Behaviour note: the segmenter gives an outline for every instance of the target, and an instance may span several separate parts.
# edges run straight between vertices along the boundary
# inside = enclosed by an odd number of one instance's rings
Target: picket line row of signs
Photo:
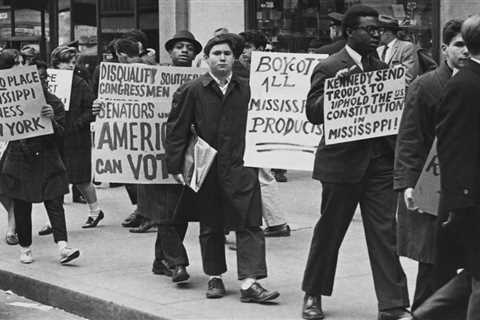
[[[341,83],[336,78],[326,79],[324,91],[324,126],[314,125],[305,118],[305,106],[312,73],[316,65],[326,55],[288,53],[254,52],[252,56],[250,76],[251,98],[249,107],[246,135],[245,165],[253,167],[270,167],[312,171],[316,147],[322,138],[328,145],[397,134],[405,97],[405,68],[399,68],[354,74],[348,81]],[[166,170],[164,145],[167,119],[171,106],[172,96],[179,86],[206,73],[205,69],[135,64],[101,63],[98,97],[104,104],[104,108],[93,125],[93,143],[92,166],[96,181],[152,184],[159,183],[174,183]],[[40,117],[40,109],[45,100],[39,77],[34,66],[0,70],[0,140],[9,141],[53,133],[51,121]],[[72,71],[48,69],[49,90],[60,98],[68,111],[72,81]]]

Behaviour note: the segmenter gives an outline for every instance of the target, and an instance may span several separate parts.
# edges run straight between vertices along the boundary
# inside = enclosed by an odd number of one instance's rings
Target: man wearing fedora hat
[[[404,65],[407,69],[407,83],[411,82],[419,73],[419,65],[416,47],[412,42],[400,40],[397,36],[397,32],[400,30],[399,21],[389,16],[379,15],[379,21],[381,36],[380,40],[381,46],[377,48],[377,52],[380,59],[391,67],[398,65]]]
[[[152,185],[139,185],[139,199],[142,214],[158,224],[157,235],[155,246],[155,258],[152,269],[153,273],[172,277],[172,281],[177,283],[185,281],[190,277],[185,268],[189,265],[187,253],[183,243],[188,224],[187,224],[189,213],[185,214],[187,211],[192,213],[193,204],[195,200],[193,192],[191,190],[180,185],[170,184],[154,184]],[[172,65],[178,67],[191,67],[194,58],[202,49],[201,45],[189,31],[184,30],[178,32],[169,40],[165,44],[165,48],[171,57]],[[171,117],[175,116],[171,110]]]

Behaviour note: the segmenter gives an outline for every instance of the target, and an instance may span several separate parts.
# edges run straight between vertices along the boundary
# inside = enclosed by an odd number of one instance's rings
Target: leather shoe
[[[226,292],[223,282],[221,278],[215,278],[217,277],[210,279],[208,282],[208,288],[206,293],[206,297],[210,299],[219,298],[225,296]]]
[[[289,225],[285,223],[286,224],[284,224],[277,226],[268,227],[264,229],[264,236],[267,237],[286,237],[290,236],[290,232],[291,232]]]
[[[142,217],[136,212],[138,211],[135,211],[129,215],[121,224],[124,227],[133,228],[137,227],[141,224],[142,220]]]
[[[394,320],[411,319],[411,315],[409,311],[407,309],[399,307],[400,308],[394,308],[381,311],[379,311],[377,320]]]
[[[153,227],[155,226],[155,223],[152,221],[148,219],[143,219],[143,221],[139,226],[135,228],[129,229],[129,232],[134,233],[145,233]]]
[[[163,275],[171,277],[173,273],[172,272],[172,271],[168,266],[164,260],[156,259],[155,259],[153,263],[152,270],[153,273],[157,275]]]
[[[20,242],[19,241],[17,234],[13,233],[7,233],[5,239],[5,240],[8,245],[16,245]]]
[[[302,318],[307,320],[311,320],[324,319],[324,315],[321,304],[321,296],[313,296],[305,295],[303,304],[302,309]]]
[[[53,233],[53,230],[51,226],[49,225],[45,225],[38,233],[39,237],[40,236],[48,235]]]
[[[172,282],[178,283],[176,282],[182,282],[188,280],[190,276],[189,275],[187,271],[185,266],[179,265],[181,266],[176,266],[172,274]]]
[[[241,302],[264,303],[271,300],[276,299],[280,294],[276,291],[269,291],[262,287],[259,283],[255,282],[249,288],[245,290],[241,289],[241,299],[240,297]]]
[[[104,218],[104,214],[101,210],[96,218],[94,218],[90,216],[87,219],[87,220],[83,226],[82,224],[82,228],[93,228],[97,226],[100,221]]]

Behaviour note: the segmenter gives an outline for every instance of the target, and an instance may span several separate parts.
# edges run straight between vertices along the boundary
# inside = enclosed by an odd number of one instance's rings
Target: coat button
[[[465,195],[468,195],[469,194],[469,190],[468,189],[464,189],[463,191]]]

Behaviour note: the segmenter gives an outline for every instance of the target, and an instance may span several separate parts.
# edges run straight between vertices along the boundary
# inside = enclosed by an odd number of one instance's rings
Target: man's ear
[[[353,29],[349,27],[348,26],[345,30],[347,37],[350,37],[352,35],[353,31]]]
[[[446,50],[448,47],[446,44],[442,43],[440,47],[443,54],[447,53],[446,52]]]

